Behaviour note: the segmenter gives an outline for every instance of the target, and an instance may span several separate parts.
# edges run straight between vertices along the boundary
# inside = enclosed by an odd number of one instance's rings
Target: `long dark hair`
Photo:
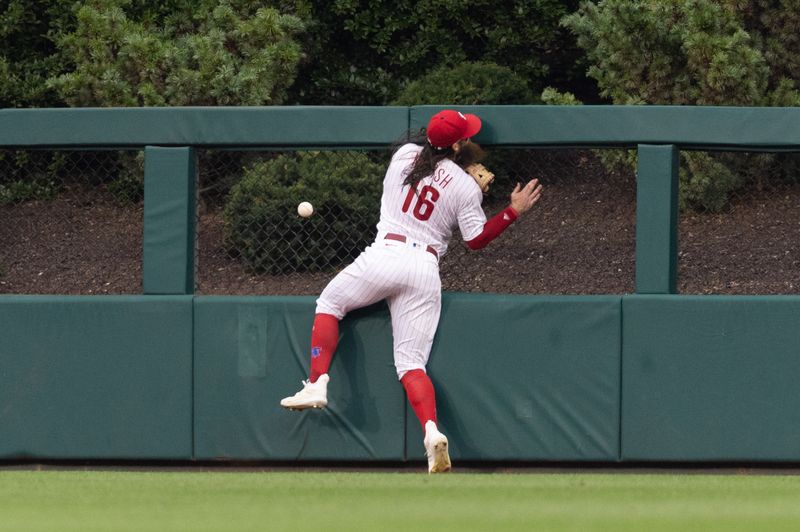
[[[419,181],[433,173],[440,162],[448,158],[463,168],[482,159],[486,155],[480,146],[474,143],[468,143],[457,153],[450,145],[446,148],[435,148],[427,141],[426,128],[422,129],[409,131],[400,141],[395,143],[393,153],[403,145],[408,143],[412,143],[422,146],[422,150],[418,154],[414,162],[406,174],[403,185],[411,185],[415,190]]]

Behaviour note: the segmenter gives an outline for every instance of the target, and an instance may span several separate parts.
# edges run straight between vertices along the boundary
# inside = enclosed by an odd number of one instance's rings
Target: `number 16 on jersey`
[[[417,194],[414,188],[410,188],[402,207],[402,212],[407,213],[412,203],[416,199],[412,212],[414,217],[422,221],[427,221],[431,216],[436,203],[441,193],[435,188],[429,185],[424,185]]]

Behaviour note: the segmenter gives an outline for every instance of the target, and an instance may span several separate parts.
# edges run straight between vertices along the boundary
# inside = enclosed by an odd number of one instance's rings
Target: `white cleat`
[[[302,381],[304,387],[293,396],[284,398],[280,401],[280,405],[285,408],[292,410],[302,410],[310,408],[325,408],[327,405],[327,385],[329,381],[329,375],[323,374],[313,383],[306,381]]]
[[[448,441],[445,435],[438,431],[436,424],[432,421],[428,421],[425,426],[426,432],[424,439],[424,444],[428,461],[429,474],[434,473],[443,473],[451,470],[451,463],[448,448]]]

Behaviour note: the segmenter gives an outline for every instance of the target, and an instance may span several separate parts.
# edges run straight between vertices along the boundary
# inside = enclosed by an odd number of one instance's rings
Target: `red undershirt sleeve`
[[[476,237],[466,242],[469,248],[473,250],[482,249],[505,230],[518,217],[518,213],[510,206],[488,220],[485,224],[482,232]]]

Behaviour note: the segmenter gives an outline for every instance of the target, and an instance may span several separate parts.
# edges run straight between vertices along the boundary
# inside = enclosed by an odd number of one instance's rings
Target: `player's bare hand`
[[[520,215],[529,210],[540,199],[542,192],[542,186],[537,179],[531,179],[524,187],[518,182],[510,197],[511,199],[511,207]]]

